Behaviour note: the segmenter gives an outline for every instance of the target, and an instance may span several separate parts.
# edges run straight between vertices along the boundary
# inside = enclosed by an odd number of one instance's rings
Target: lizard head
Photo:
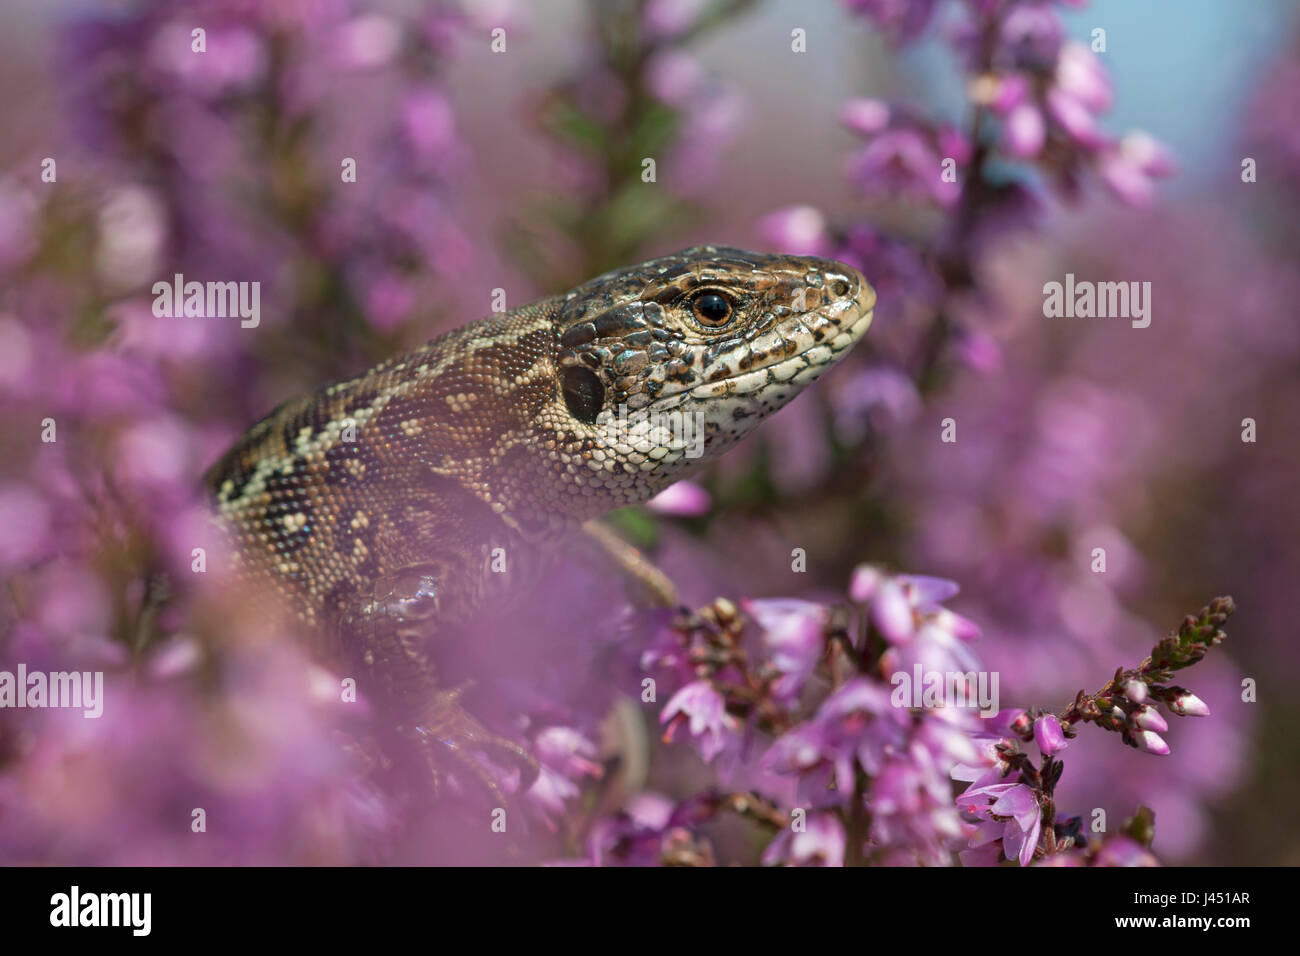
[[[552,411],[567,417],[569,479],[598,487],[628,503],[643,500],[732,445],[831,367],[868,330],[876,293],[857,270],[838,262],[810,257],[762,254],[724,247],[702,246],[603,275],[560,297],[555,321],[559,347],[556,363],[558,397]]]

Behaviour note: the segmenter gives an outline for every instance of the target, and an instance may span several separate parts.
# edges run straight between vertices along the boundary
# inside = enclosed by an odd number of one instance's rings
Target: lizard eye
[[[723,296],[715,292],[705,292],[695,297],[692,301],[692,306],[694,314],[699,321],[707,326],[718,327],[724,324],[730,318],[732,311],[731,303]]]
[[[604,400],[604,387],[597,375],[589,369],[577,366],[568,366],[561,371],[561,384],[563,396],[569,412],[577,419],[586,424],[595,424],[598,415],[602,409]]]

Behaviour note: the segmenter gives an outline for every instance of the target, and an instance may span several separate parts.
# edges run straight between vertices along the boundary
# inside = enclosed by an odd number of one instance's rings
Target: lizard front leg
[[[442,605],[440,580],[446,580],[446,570],[434,563],[420,563],[378,577],[370,593],[357,595],[339,619],[345,643],[388,720],[405,743],[412,746],[438,795],[448,757],[473,774],[500,803],[507,801],[499,784],[478,754],[504,754],[524,772],[520,789],[528,789],[539,768],[531,754],[516,742],[489,731],[463,708],[460,697],[473,685],[467,683],[451,690],[438,690],[429,648],[436,644],[439,629],[448,626]]]

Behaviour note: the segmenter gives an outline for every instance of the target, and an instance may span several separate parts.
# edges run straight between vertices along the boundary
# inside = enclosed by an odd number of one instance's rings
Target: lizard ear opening
[[[598,376],[588,368],[577,366],[568,366],[561,371],[562,392],[569,412],[578,420],[589,425],[594,424],[603,406],[605,389]]]

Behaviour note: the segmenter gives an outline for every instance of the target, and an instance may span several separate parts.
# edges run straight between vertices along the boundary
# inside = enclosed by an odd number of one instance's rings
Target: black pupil
[[[565,367],[561,373],[562,391],[568,411],[577,419],[587,424],[594,424],[603,406],[604,396],[604,387],[595,373],[589,369],[581,367]]]
[[[706,294],[699,297],[695,302],[695,307],[698,315],[703,320],[716,323],[725,320],[730,310],[729,302],[719,294]]]

